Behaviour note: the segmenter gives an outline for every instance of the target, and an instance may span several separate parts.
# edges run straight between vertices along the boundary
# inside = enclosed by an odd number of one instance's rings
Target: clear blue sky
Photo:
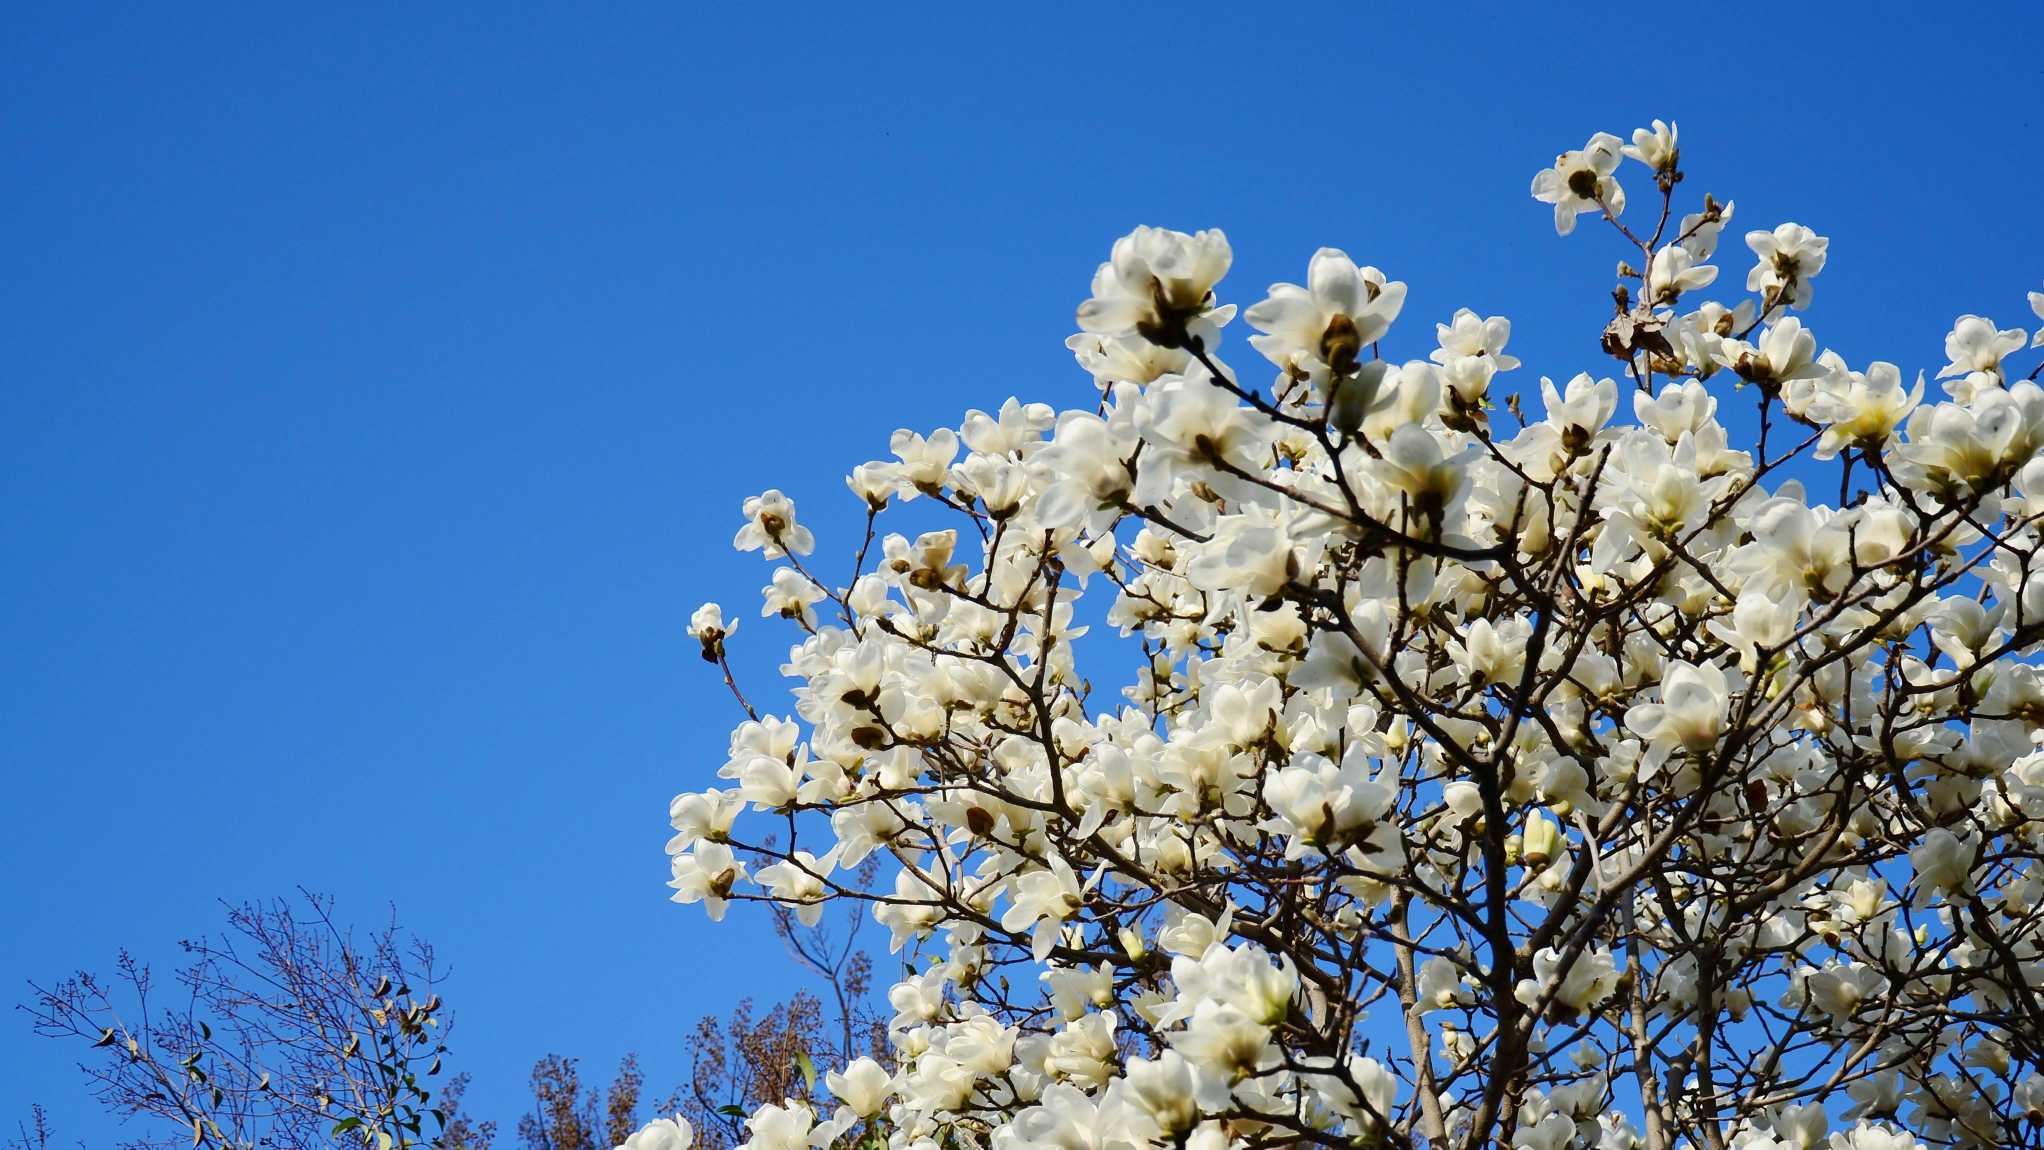
[[[1833,238],[1811,322],[1846,357],[1936,369],[1950,317],[1975,310],[2015,324],[2044,271],[2043,17],[2014,2],[1918,25],[1917,7],[1724,19],[1675,49],[1672,22],[1446,13],[1416,24],[1334,8],[1029,6],[1027,21],[875,6],[526,10],[8,5],[0,52],[0,738],[9,826],[0,843],[0,987],[106,963],[122,944],[154,956],[217,919],[211,900],[318,887],[365,921],[393,898],[455,965],[461,1064],[478,1074],[477,1105],[508,1119],[532,1058],[551,1049],[605,1063],[636,1047],[659,1093],[679,1076],[685,1025],[741,995],[785,990],[785,965],[756,915],[716,928],[665,901],[666,800],[711,778],[733,715],[682,629],[705,597],[754,613],[767,566],[727,551],[742,496],[780,485],[830,541],[856,514],[839,478],[904,423],[924,430],[1014,394],[1071,406],[1089,387],[1061,346],[1095,263],[1135,223],[1226,228],[1238,253],[1225,293],[1244,304],[1332,243],[1412,285],[1394,354],[1424,355],[1433,323],[1464,305],[1512,316],[1524,380],[1600,367],[1593,344],[1616,251],[1590,228],[1563,242],[1526,185],[1555,152],[1659,116],[1679,119],[1692,192],[1737,198],[1739,232],[1794,217]],[[47,1102],[67,1137],[107,1140],[62,1053],[0,1017],[0,1119]],[[739,644],[758,694],[781,651]],[[1726,276],[1742,278],[1744,248],[1728,240]]]

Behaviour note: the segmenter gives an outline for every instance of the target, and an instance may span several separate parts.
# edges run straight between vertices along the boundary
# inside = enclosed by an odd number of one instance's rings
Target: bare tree
[[[36,1104],[31,1106],[29,1118],[18,1122],[16,1133],[8,1138],[5,1145],[6,1150],[48,1150],[55,1138],[44,1106]]]
[[[401,928],[395,918],[363,940],[334,920],[332,898],[302,891],[299,898],[227,905],[227,930],[181,943],[189,961],[161,988],[149,967],[124,950],[111,981],[84,971],[47,988],[32,984],[35,1000],[23,1006],[39,1035],[88,1043],[81,1067],[101,1104],[136,1129],[123,1147],[299,1148],[354,1140],[379,1149],[440,1144],[449,1116],[428,1085],[441,1069],[450,1021],[435,987],[442,977],[430,946]],[[467,1146],[485,1146],[466,1125]]]
[[[181,943],[190,961],[163,987],[148,967],[124,951],[110,980],[85,971],[36,993],[23,1007],[42,1036],[87,1043],[82,1067],[97,1101],[137,1131],[120,1144],[127,1150],[274,1147],[281,1150],[355,1142],[382,1150],[422,1146],[443,1150],[493,1150],[499,1123],[479,1120],[465,1108],[472,1076],[453,1073],[436,1089],[451,1024],[434,989],[442,978],[431,947],[392,921],[361,942],[334,920],[332,899],[301,892],[301,898],[228,906],[226,932]],[[686,1114],[705,1135],[704,1150],[722,1150],[745,1140],[743,1116],[765,1102],[798,1096],[824,1104],[814,1067],[870,1053],[886,1061],[885,1024],[869,1003],[872,962],[857,946],[860,916],[811,926],[782,913],[776,928],[799,968],[816,977],[821,993],[804,990],[759,1015],[745,999],[724,1019],[705,1017],[686,1040],[690,1077],[658,1109]],[[605,1150],[624,1144],[638,1127],[645,1082],[635,1053],[625,1054],[608,1086],[585,1082],[579,1059],[550,1052],[538,1060],[529,1076],[530,1104],[513,1125],[521,1150]],[[50,1150],[54,1137],[45,1111],[35,1106],[6,1150]]]

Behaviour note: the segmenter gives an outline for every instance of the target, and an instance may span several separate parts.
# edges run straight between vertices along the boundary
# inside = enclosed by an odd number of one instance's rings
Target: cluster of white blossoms
[[[1097,404],[1066,411],[1013,401],[926,434],[905,430],[848,478],[868,524],[848,575],[817,568],[815,541],[778,490],[747,500],[736,545],[777,562],[761,613],[790,629],[791,715],[745,712],[714,785],[673,800],[672,888],[683,904],[774,900],[810,921],[830,903],[864,901],[900,956],[887,1063],[864,1058],[827,1076],[836,1113],[793,1102],[751,1115],[749,1150],[885,1143],[896,1150],[1451,1146],[1887,1150],[2044,1144],[2044,673],[2032,659],[2044,634],[2044,389],[2012,362],[2044,338],[1973,315],[1958,319],[1931,374],[1838,356],[1803,321],[1829,245],[1796,222],[1744,234],[1745,296],[1706,299],[1733,204],[1710,198],[1683,216],[1676,128],[1657,122],[1627,143],[1601,133],[1533,181],[1563,234],[1597,216],[1624,254],[1601,370],[1516,385],[1508,320],[1465,311],[1412,331],[1405,283],[1329,248],[1240,315],[1276,378],[1226,366],[1219,351],[1237,310],[1216,294],[1232,258],[1223,234],[1141,228],[1113,244],[1068,345],[1097,385]],[[723,612],[706,606],[691,629],[729,678]],[[1656,207],[1629,221],[1624,180],[1651,182]],[[890,533],[897,513],[935,529]]]

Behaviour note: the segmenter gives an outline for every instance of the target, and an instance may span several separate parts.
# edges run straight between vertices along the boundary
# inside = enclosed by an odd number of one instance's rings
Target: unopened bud
[[[1541,867],[1552,861],[1561,847],[1561,836],[1558,825],[1542,811],[1534,810],[1528,814],[1523,832],[1521,853],[1526,865],[1530,867]]]
[[[1372,360],[1359,366],[1353,374],[1337,381],[1329,412],[1330,423],[1339,431],[1352,435],[1359,429],[1364,419],[1375,406],[1390,368],[1385,360]]]

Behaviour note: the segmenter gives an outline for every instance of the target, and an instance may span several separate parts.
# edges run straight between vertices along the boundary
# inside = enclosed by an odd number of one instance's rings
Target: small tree
[[[112,984],[85,972],[45,990],[24,1007],[43,1036],[91,1042],[83,1071],[108,1112],[145,1128],[127,1147],[298,1147],[360,1142],[380,1146],[396,1118],[389,1145],[455,1150],[492,1150],[499,1126],[467,1112],[468,1073],[450,1075],[436,1095],[427,1084],[441,1070],[447,1016],[430,989],[438,980],[431,947],[391,924],[361,945],[333,922],[331,900],[306,894],[303,907],[282,900],[230,907],[228,935],[183,943],[193,962],[178,972],[176,1006],[163,1009],[150,970],[123,952]],[[795,1094],[819,1098],[815,1062],[848,1060],[858,1044],[884,1050],[884,1029],[867,1007],[871,961],[857,947],[858,915],[835,929],[785,916],[776,926],[801,970],[815,976],[837,1011],[827,1018],[818,994],[804,990],[757,1018],[749,1000],[739,1002],[726,1021],[706,1016],[686,1039],[691,1075],[658,1109],[691,1116],[712,1145],[728,1146],[743,1133],[732,1111]],[[638,1132],[644,1081],[636,1054],[626,1053],[607,1088],[584,1083],[579,1060],[553,1053],[538,1059],[529,1076],[530,1104],[513,1125],[522,1150],[611,1150]],[[54,1137],[45,1111],[37,1105],[8,1140],[8,1150],[48,1150]]]
[[[335,923],[331,898],[301,891],[301,898],[229,905],[225,932],[182,942],[188,960],[168,987],[159,987],[149,967],[122,951],[111,981],[83,972],[47,988],[36,986],[34,1001],[24,1005],[38,1034],[88,1044],[82,1068],[104,1108],[137,1128],[122,1145],[136,1149],[214,1147],[220,1150],[314,1147],[355,1142],[378,1150],[435,1144],[450,1114],[434,1097],[432,1078],[440,1072],[451,1023],[435,987],[440,977],[430,945],[404,932],[395,919],[364,939]]]
[[[49,1150],[54,1141],[54,1134],[45,1108],[35,1103],[31,1108],[29,1118],[17,1122],[16,1133],[7,1139],[6,1150]]]
[[[1457,310],[1418,342],[1397,334],[1407,285],[1330,248],[1242,314],[1276,377],[1263,387],[1224,361],[1226,237],[1142,228],[1114,243],[1068,344],[1098,390],[1070,411],[1013,400],[928,433],[906,429],[847,478],[866,521],[840,572],[814,567],[815,537],[780,490],[745,500],[736,546],[777,562],[762,611],[794,631],[792,715],[761,713],[730,672],[725,612],[706,604],[691,627],[743,711],[716,784],[671,804],[673,897],[721,917],[730,902],[765,901],[810,920],[833,901],[869,907],[907,963],[888,991],[893,1068],[862,1057],[826,1078],[836,1109],[800,1090],[747,1116],[749,1150],[884,1137],[895,1147],[1254,1150],[1283,1146],[1871,1150],[2044,1145],[2044,568],[2044,392],[2015,360],[2044,336],[1963,315],[1943,343],[1941,400],[1891,362],[1848,363],[1803,324],[1829,241],[1793,222],[1745,233],[1745,294],[1707,299],[1732,204],[1707,195],[1682,212],[1676,131],[1658,121],[1626,143],[1601,132],[1532,181],[1563,235],[1584,215],[1607,225],[1619,262],[1608,319],[1579,343],[1612,371],[1511,388],[1508,321]],[[1628,217],[1622,163],[1652,187]]]

